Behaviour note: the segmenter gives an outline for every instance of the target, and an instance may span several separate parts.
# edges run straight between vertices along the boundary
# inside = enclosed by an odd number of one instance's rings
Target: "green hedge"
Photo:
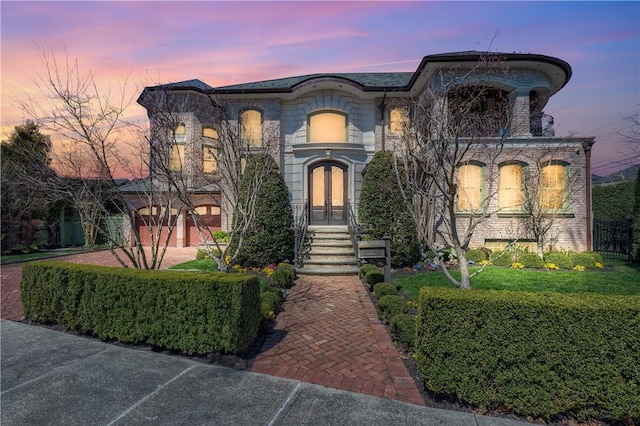
[[[381,283],[376,283],[373,287],[373,296],[377,299],[383,296],[388,295],[397,295],[398,291],[395,286],[391,284],[383,282],[379,282]]]
[[[419,313],[417,329],[416,350],[419,368],[430,391],[450,395],[480,407],[491,408],[503,407],[525,416],[549,418],[560,415],[570,416],[580,421],[591,419],[627,422],[640,419],[640,297],[494,291],[467,291],[426,287],[421,290],[418,305]]]
[[[188,354],[204,354],[214,350],[233,353],[241,353],[246,350],[256,334],[261,320],[259,280],[255,275],[141,270],[83,265],[54,261],[25,264],[21,286],[21,294],[25,317],[38,322],[62,324],[76,330],[94,334],[103,339],[115,339],[122,342],[143,342],[164,348],[183,351]]]

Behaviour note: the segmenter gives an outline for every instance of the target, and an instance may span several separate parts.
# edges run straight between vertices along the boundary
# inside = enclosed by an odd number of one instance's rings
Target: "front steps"
[[[359,270],[347,226],[309,226],[307,230],[307,239],[306,244],[309,248],[303,257],[302,267],[296,269],[297,273],[303,275],[357,275]]]

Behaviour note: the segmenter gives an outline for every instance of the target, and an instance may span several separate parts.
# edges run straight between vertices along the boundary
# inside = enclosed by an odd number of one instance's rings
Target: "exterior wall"
[[[559,139],[527,138],[507,139],[503,151],[493,166],[486,165],[486,194],[493,194],[486,211],[488,215],[475,230],[469,248],[476,248],[485,246],[488,240],[499,240],[512,241],[516,239],[530,241],[532,236],[524,227],[520,216],[516,213],[509,213],[499,210],[497,192],[499,164],[505,161],[518,160],[535,167],[536,163],[542,160],[556,160],[568,163],[568,181],[572,187],[567,189],[570,198],[567,211],[556,215],[551,228],[547,233],[545,250],[551,249],[581,251],[590,249],[587,245],[590,217],[588,206],[587,179],[591,179],[587,172],[587,158],[581,144],[586,140],[579,138]],[[461,233],[467,229],[468,215],[460,214],[458,218],[458,224]]]
[[[320,161],[329,160],[348,165],[348,192],[347,197],[356,208],[362,184],[362,171],[376,150],[375,119],[376,106],[373,100],[363,100],[337,90],[321,90],[307,95],[294,101],[287,101],[282,103],[282,129],[284,140],[283,167],[285,181],[290,191],[292,204],[296,209],[304,205],[309,197],[308,167]],[[348,114],[348,141],[344,143],[311,143],[307,141],[308,114],[324,109],[341,111]]]

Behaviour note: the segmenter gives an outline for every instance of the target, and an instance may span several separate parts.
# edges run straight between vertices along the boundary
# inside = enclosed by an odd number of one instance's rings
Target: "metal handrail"
[[[294,263],[295,267],[302,267],[303,254],[308,226],[307,204],[306,200],[303,206],[296,206],[295,209],[296,215],[294,224],[295,250],[295,254]]]
[[[360,227],[357,220],[353,207],[350,201],[347,201],[347,222],[349,234],[351,239],[354,252],[357,260],[358,266],[360,266],[360,260],[358,256],[358,243],[361,238]]]

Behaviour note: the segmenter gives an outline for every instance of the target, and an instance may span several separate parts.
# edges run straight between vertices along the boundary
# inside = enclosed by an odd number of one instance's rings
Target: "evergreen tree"
[[[391,243],[392,265],[398,267],[413,265],[419,258],[417,231],[413,220],[405,207],[401,191],[393,164],[393,156],[391,152],[385,151],[379,151],[374,156],[363,174],[363,182],[358,212],[359,222],[366,237],[375,240],[381,239],[387,235],[391,237]],[[403,175],[400,180],[404,180]]]
[[[639,167],[635,184],[634,198],[633,221],[633,250],[632,252],[635,256],[635,261],[640,261],[640,169]]]
[[[234,222],[244,220],[243,212],[251,211],[247,204],[251,202],[255,202],[252,219],[248,223],[249,228],[241,242],[241,248],[236,262],[245,266],[264,266],[268,264],[276,264],[285,260],[292,260],[294,255],[293,213],[289,200],[288,189],[274,159],[269,154],[258,154],[250,157],[240,183],[238,209],[234,216]],[[250,196],[250,192],[257,190],[257,194]]]

